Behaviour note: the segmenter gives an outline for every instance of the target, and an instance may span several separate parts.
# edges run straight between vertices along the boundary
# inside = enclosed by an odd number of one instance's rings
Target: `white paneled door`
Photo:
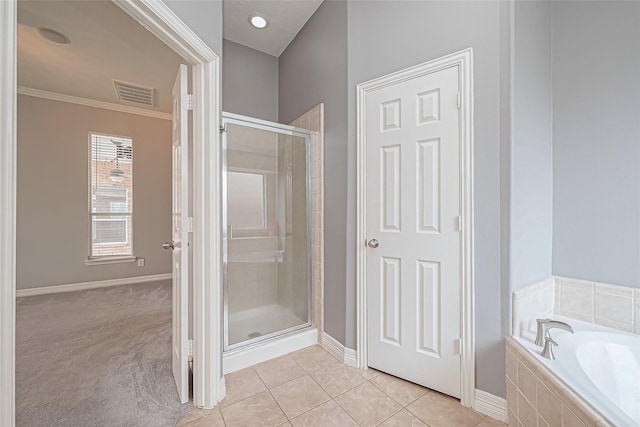
[[[189,228],[188,205],[188,137],[187,70],[186,65],[181,65],[172,92],[173,103],[172,152],[172,237],[173,241],[165,243],[164,247],[172,250],[172,368],[181,403],[185,403],[189,400],[188,361],[189,352],[188,329],[188,237]]]
[[[459,65],[403,81],[369,92],[366,101],[366,212],[367,254],[366,261],[368,366],[456,397],[461,395],[461,370],[460,349],[461,327],[461,190]]]

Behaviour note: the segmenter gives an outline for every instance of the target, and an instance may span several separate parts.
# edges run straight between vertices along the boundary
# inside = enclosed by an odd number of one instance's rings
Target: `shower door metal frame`
[[[310,176],[311,160],[311,149],[315,139],[315,132],[310,130],[240,115],[226,112],[222,112],[221,131],[222,135],[221,142],[222,174],[222,210],[221,214],[222,246],[223,316],[223,353],[231,352],[255,346],[294,332],[312,329],[314,316],[312,280],[311,275],[311,180]],[[228,171],[227,158],[227,123],[238,125],[271,132],[305,138],[305,153],[306,205],[306,229],[307,237],[306,241],[307,287],[307,321],[300,325],[273,332],[268,334],[229,345],[229,312],[228,289],[228,253],[227,248],[228,244],[227,225],[227,175]]]

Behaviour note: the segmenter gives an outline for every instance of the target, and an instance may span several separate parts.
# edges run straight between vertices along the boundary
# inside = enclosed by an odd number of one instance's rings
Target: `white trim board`
[[[17,86],[17,93],[21,95],[34,97],[80,105],[125,113],[140,115],[155,118],[166,120],[172,120],[172,114],[158,111],[149,110],[142,108],[106,102],[57,93],[21,86]]]
[[[255,346],[227,352],[223,355],[223,371],[225,375],[256,364],[264,362],[313,345],[317,344],[318,329],[313,328],[301,332],[278,338],[272,341],[265,343],[260,343]]]
[[[500,421],[505,422],[507,421],[507,412],[506,399],[496,396],[484,391],[476,389],[475,392],[475,400],[474,409],[479,412]]]
[[[12,427],[15,423],[15,293],[16,265],[16,154],[17,150],[16,131],[16,26],[17,4],[16,0],[0,1],[0,426]]]
[[[415,66],[362,83],[357,86],[357,278],[357,353],[358,367],[365,369],[368,365],[366,271],[366,130],[366,98],[368,92],[396,83],[415,78],[453,66],[459,66],[459,84],[462,101],[460,110],[461,166],[461,212],[462,216],[461,257],[461,275],[462,285],[460,313],[462,346],[461,365],[461,403],[468,407],[475,407],[475,345],[474,302],[473,203],[473,164],[474,160],[473,145],[473,50],[469,48],[464,50]]]
[[[160,274],[107,280],[58,285],[33,288],[20,289],[16,291],[16,298],[23,297],[77,291],[132,284],[145,283],[156,281],[167,280],[173,279],[171,273]]]
[[[331,354],[339,360],[350,366],[357,367],[357,362],[356,351],[352,349],[345,348],[341,343],[331,336],[324,332],[323,331],[321,338],[320,345]]]

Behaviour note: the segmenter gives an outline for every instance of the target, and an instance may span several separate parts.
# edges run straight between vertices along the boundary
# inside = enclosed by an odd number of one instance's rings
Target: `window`
[[[228,172],[227,177],[227,199],[228,203],[227,220],[228,224],[235,228],[243,228],[262,229],[266,227],[265,179],[263,174],[239,172]]]
[[[132,168],[133,154],[131,138],[90,133],[89,138],[89,208],[91,226],[89,254],[89,258],[128,256],[133,256],[132,227],[133,199],[133,181]]]

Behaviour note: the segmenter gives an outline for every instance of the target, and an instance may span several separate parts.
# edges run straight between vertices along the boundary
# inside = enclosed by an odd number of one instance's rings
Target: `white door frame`
[[[460,124],[461,146],[460,154],[462,227],[461,238],[462,281],[461,300],[461,335],[462,339],[461,374],[461,403],[468,407],[473,407],[475,398],[474,268],[473,237],[473,62],[472,48],[465,50],[359,84],[357,88],[357,250],[357,359],[358,367],[364,368],[368,367],[367,324],[366,254],[366,184],[366,102],[368,93],[381,88],[442,70],[454,66],[459,66],[459,84],[461,95]]]
[[[194,217],[193,232],[194,274],[193,311],[194,404],[199,407],[212,408],[225,397],[225,389],[221,366],[222,352],[221,331],[222,325],[220,312],[221,302],[221,249],[220,228],[221,194],[220,188],[221,166],[219,142],[220,102],[220,57],[208,46],[160,0],[111,0],[192,65],[193,75],[193,94],[194,164],[193,177]],[[0,37],[0,426],[13,426],[15,422],[15,348],[16,176],[16,63],[16,38],[17,0],[0,0],[0,28],[4,28]]]

